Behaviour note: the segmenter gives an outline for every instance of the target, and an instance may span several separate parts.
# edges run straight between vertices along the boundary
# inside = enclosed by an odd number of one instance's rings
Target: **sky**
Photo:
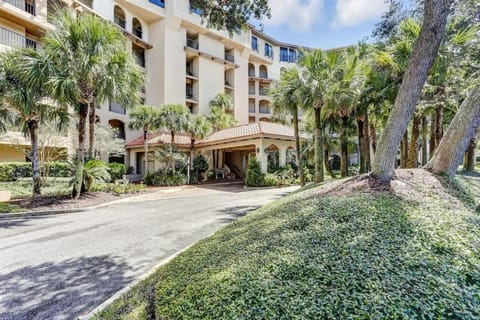
[[[383,0],[269,0],[272,14],[272,19],[262,21],[264,32],[279,41],[308,47],[326,49],[341,47],[353,44],[371,35],[376,23],[380,21],[381,15],[389,8]]]

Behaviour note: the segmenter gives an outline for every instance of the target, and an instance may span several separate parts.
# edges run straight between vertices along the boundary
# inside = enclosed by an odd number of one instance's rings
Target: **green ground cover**
[[[161,268],[97,316],[97,319],[153,319],[153,313],[157,319],[480,319],[480,218],[477,207],[480,195],[480,179],[479,175],[461,176],[450,182],[424,173],[425,177],[402,179],[390,191],[368,190],[321,194],[327,185],[294,194],[250,214],[195,245]]]

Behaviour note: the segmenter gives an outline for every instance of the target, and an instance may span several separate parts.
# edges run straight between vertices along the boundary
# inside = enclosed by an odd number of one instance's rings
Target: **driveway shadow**
[[[134,279],[125,275],[131,269],[126,263],[120,262],[114,257],[106,255],[92,257],[84,257],[26,267],[14,271],[10,273],[0,273],[0,319],[6,320],[67,319],[71,319],[87,313],[114,293],[124,287]]]
[[[256,205],[252,205],[248,206],[239,206],[229,207],[218,211],[220,212],[222,216],[219,220],[226,223],[232,222],[248,214],[249,212],[254,211],[260,208],[262,206]]]

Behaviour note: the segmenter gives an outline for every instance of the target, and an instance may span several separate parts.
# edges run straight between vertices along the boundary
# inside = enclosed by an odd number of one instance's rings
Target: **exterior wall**
[[[4,145],[0,144],[0,162],[24,162],[26,159],[25,154],[18,148],[8,145]]]

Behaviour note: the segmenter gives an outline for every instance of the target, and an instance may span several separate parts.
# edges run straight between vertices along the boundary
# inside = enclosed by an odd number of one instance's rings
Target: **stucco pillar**
[[[285,146],[283,146],[279,148],[279,164],[281,167],[285,167],[286,165],[286,155],[287,147]]]
[[[262,138],[262,142],[255,145],[258,151],[257,154],[257,160],[260,162],[261,166],[262,172],[267,173],[268,171],[268,156],[265,152],[264,149],[268,146],[264,146],[264,143]]]

